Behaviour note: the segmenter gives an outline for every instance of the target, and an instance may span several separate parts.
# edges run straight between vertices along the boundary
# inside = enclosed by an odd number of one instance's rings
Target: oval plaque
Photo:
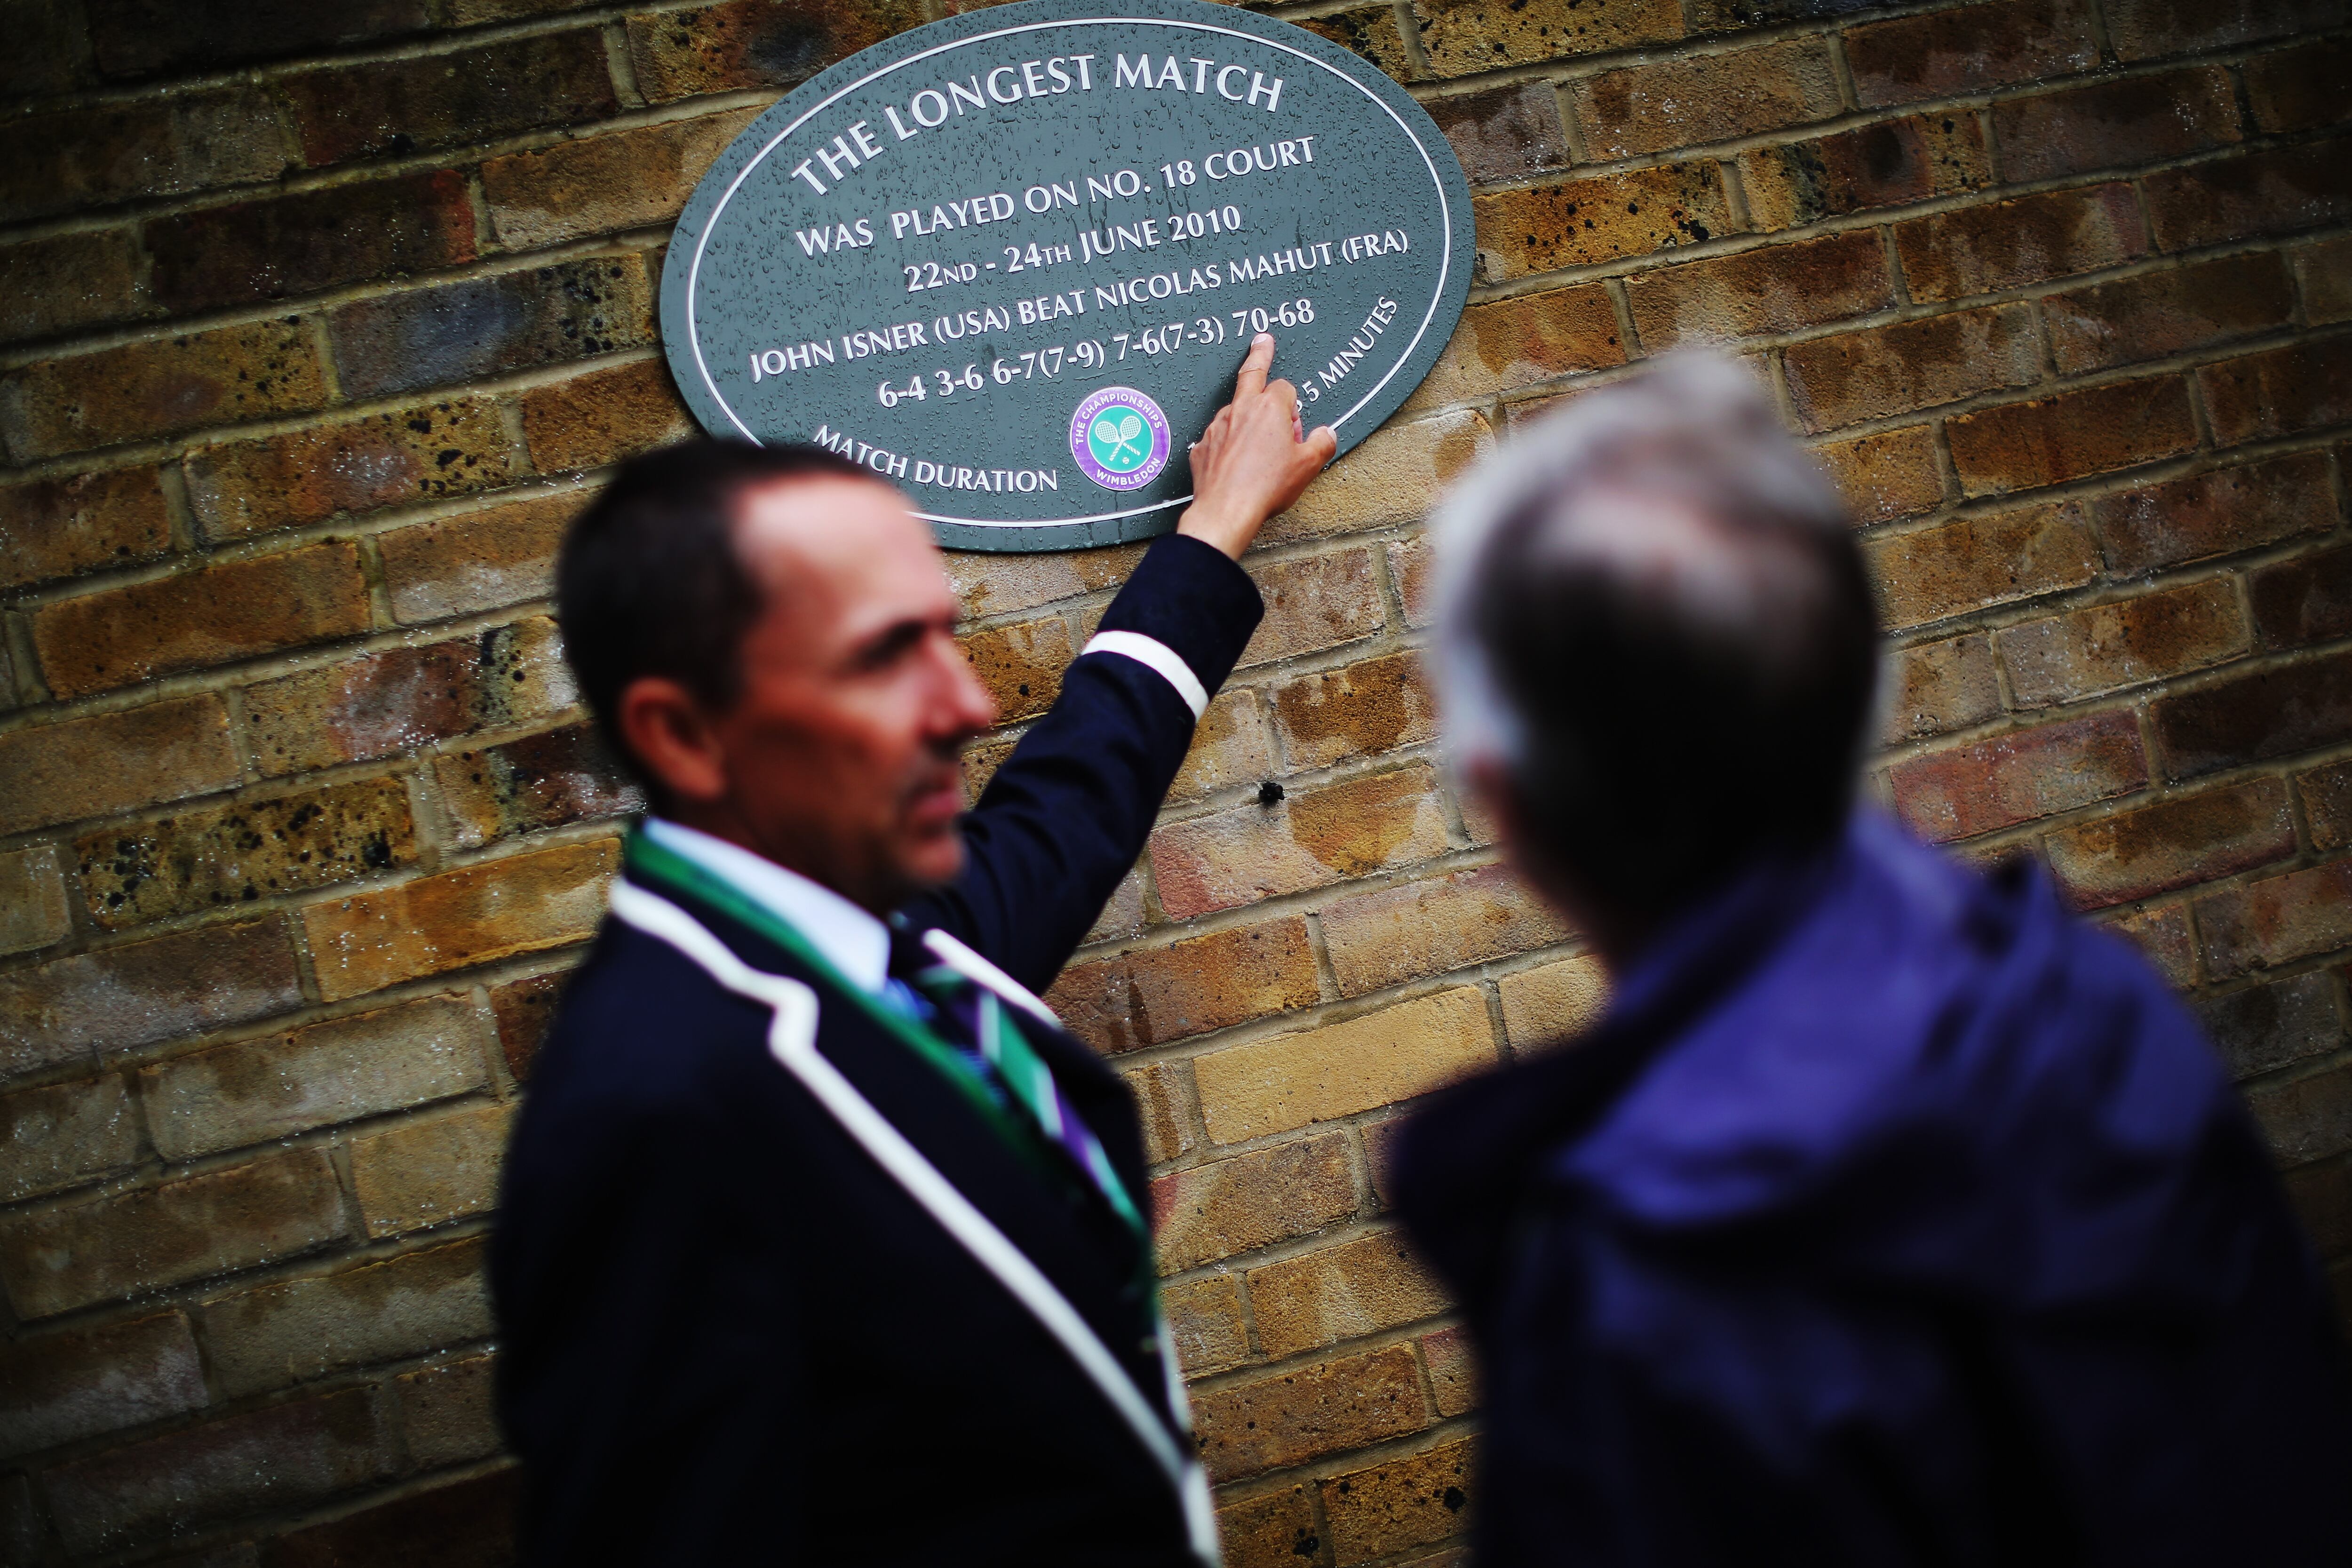
[[[1018,552],[1112,543],[1168,531],[1192,492],[1187,445],[1230,395],[1232,376],[1255,331],[1276,334],[1276,371],[1300,386],[1306,423],[1332,425],[1344,453],[1403,402],[1443,350],[1466,299],[1473,245],[1465,182],[1449,145],[1410,96],[1359,57],[1289,24],[1198,0],[1132,0],[1115,16],[1076,0],[1025,0],[913,29],[828,68],[762,114],[717,161],[685,207],[664,266],[662,331],[675,379],[702,425],[717,436],[820,442],[891,479],[950,547]]]

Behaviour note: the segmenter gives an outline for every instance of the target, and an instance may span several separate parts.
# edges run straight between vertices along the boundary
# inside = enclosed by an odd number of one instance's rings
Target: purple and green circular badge
[[[1080,469],[1098,486],[1117,491],[1130,491],[1147,485],[1165,468],[1172,447],[1169,423],[1156,400],[1139,391],[1121,385],[1097,389],[1079,404],[1070,422],[1069,447]]]

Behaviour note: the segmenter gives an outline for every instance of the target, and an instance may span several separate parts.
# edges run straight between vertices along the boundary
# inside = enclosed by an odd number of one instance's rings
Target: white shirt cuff
[[[1191,710],[1196,721],[1203,714],[1210,696],[1193,671],[1178,654],[1160,641],[1139,633],[1120,630],[1098,631],[1081,650],[1080,657],[1097,653],[1115,653],[1143,664],[1166,679]]]

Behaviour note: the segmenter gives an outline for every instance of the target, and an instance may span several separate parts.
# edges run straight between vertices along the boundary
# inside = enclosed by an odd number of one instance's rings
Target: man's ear
[[[723,798],[729,787],[725,752],[701,703],[682,684],[664,677],[640,676],[623,688],[617,702],[617,727],[634,758],[673,799],[705,804]]]

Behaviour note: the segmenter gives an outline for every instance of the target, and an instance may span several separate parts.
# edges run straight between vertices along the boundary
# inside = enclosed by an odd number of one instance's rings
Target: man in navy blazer
[[[958,754],[994,713],[953,637],[959,608],[928,531],[886,482],[821,450],[693,443],[629,463],[565,542],[558,610],[584,700],[653,807],[629,841],[607,919],[543,1046],[508,1156],[491,1272],[500,1326],[499,1410],[524,1471],[524,1552],[530,1563],[1192,1564],[1215,1561],[1215,1530],[1152,1279],[1140,1142],[1126,1087],[1036,1001],[1136,859],[1207,700],[1234,665],[1263,609],[1235,559],[1333,455],[1331,432],[1300,433],[1293,388],[1268,377],[1274,342],[1261,335],[1192,460],[1196,495],[1175,532],[1149,550],[1037,721],[966,815]]]

